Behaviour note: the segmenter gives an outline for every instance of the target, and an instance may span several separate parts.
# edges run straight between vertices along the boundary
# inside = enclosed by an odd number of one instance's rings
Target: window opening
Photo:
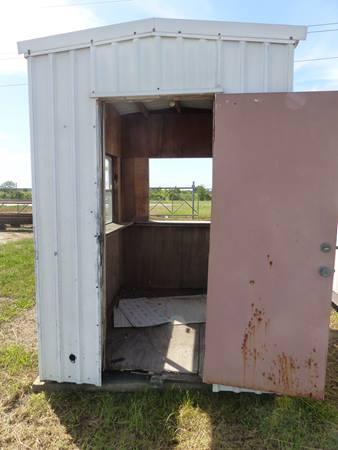
[[[113,222],[113,209],[114,205],[113,204],[113,164],[112,157],[108,156],[105,156],[105,223],[108,224]]]

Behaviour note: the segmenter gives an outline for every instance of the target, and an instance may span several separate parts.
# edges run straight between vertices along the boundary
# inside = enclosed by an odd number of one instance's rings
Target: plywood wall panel
[[[148,118],[139,113],[122,116],[122,145],[124,157],[146,157],[150,158],[161,157],[212,157],[212,111],[193,110],[185,111],[180,114],[173,110],[163,111],[151,112]]]
[[[149,210],[149,173],[148,158],[121,158],[121,216],[122,222],[128,222],[138,220],[145,220],[148,218]]]
[[[138,288],[188,288],[205,289],[207,285],[208,257],[209,249],[209,224],[202,225],[152,224],[137,224],[124,230],[123,241],[124,286]]]
[[[106,103],[105,106],[105,152],[112,156],[121,156],[121,118],[120,116],[112,104]]]

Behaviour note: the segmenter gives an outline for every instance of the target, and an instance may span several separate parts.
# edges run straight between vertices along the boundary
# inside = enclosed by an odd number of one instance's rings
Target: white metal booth
[[[39,374],[41,380],[101,385],[104,336],[104,291],[102,245],[104,230],[104,221],[102,211],[102,119],[101,102],[108,99],[114,102],[122,114],[133,111],[134,103],[141,99],[153,100],[155,108],[167,103],[171,96],[186,96],[198,102],[199,96],[220,93],[287,92],[293,89],[294,50],[298,42],[306,38],[306,27],[165,19],[147,19],[26,41],[18,43],[19,52],[25,54],[28,64],[33,186],[33,208],[36,254],[36,274],[39,346]]]

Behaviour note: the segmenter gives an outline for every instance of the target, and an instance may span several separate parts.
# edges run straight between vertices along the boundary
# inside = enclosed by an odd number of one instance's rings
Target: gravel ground
[[[14,231],[10,230],[6,231],[0,231],[0,244],[7,243],[5,242],[10,242],[22,239],[31,238],[32,238],[33,234],[32,230],[30,229],[23,229],[19,231]]]
[[[36,319],[35,308],[32,308],[9,322],[5,323],[0,326],[0,347],[3,345],[15,344],[24,346],[27,350],[36,351],[37,347],[36,324]]]

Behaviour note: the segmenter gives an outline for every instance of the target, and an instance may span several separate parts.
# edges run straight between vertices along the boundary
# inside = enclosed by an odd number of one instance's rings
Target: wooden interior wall
[[[113,232],[106,235],[106,295],[109,302],[114,298],[120,288],[122,279],[122,238],[121,238],[123,230],[118,230]]]
[[[148,158],[142,158],[126,157],[122,144],[121,133],[122,116],[119,115],[112,104],[107,103],[105,106],[105,153],[113,157],[114,193],[114,221],[118,223],[139,220],[147,220],[149,215],[149,173]]]
[[[122,218],[121,211],[122,207],[121,205],[122,201],[121,182],[121,156],[122,152],[121,147],[121,117],[111,104],[105,104],[104,122],[105,138],[105,153],[113,158],[113,184],[114,194],[113,198],[114,210],[114,214],[113,221],[119,223],[120,223]]]
[[[148,220],[149,214],[149,162],[147,158],[121,158],[121,218],[122,222],[131,222]]]
[[[158,111],[152,111],[145,114],[140,113],[128,114],[120,116],[112,104],[106,103],[105,108],[105,152],[115,158],[113,162],[114,172],[114,221],[118,223],[149,220],[149,158],[160,157],[212,157],[212,112],[208,110],[184,109],[179,112],[173,109]]]
[[[105,153],[114,156],[121,157],[121,117],[115,109],[112,104],[106,103],[104,116],[105,120],[104,126],[105,132]]]
[[[123,153],[123,157],[146,157],[150,158],[161,157],[212,157],[212,140],[213,126],[212,111],[206,110],[186,109],[179,113],[171,108],[170,110],[152,111],[146,116],[142,114],[138,113],[121,116],[121,134]]]
[[[106,336],[109,336],[109,332],[112,326],[112,313],[118,291],[119,291],[122,283],[123,270],[122,257],[123,259],[122,244],[122,234],[123,230],[117,230],[106,235],[106,243],[105,250],[106,254],[105,259],[105,285],[106,289],[104,315],[104,325],[105,329],[104,334],[104,341],[105,341]],[[104,350],[104,360],[103,358],[104,369],[107,367],[106,354]],[[104,348],[106,348],[104,343]]]
[[[207,283],[209,244],[209,236],[210,228],[209,224],[150,224],[136,224],[123,230],[123,286],[135,288],[183,288],[206,289]]]
[[[111,325],[111,314],[113,306],[113,300],[120,288],[122,272],[122,241],[120,231],[115,232],[106,234],[105,238],[106,242],[105,249],[105,305],[103,313],[104,323],[104,341],[109,332]],[[104,104],[104,136],[105,154],[113,157],[113,183],[114,195],[113,199],[114,209],[114,214],[113,221],[118,222],[121,220],[121,178],[120,174],[121,170],[121,117],[111,104]],[[104,344],[104,356],[103,360],[104,368],[106,368],[107,364]]]

